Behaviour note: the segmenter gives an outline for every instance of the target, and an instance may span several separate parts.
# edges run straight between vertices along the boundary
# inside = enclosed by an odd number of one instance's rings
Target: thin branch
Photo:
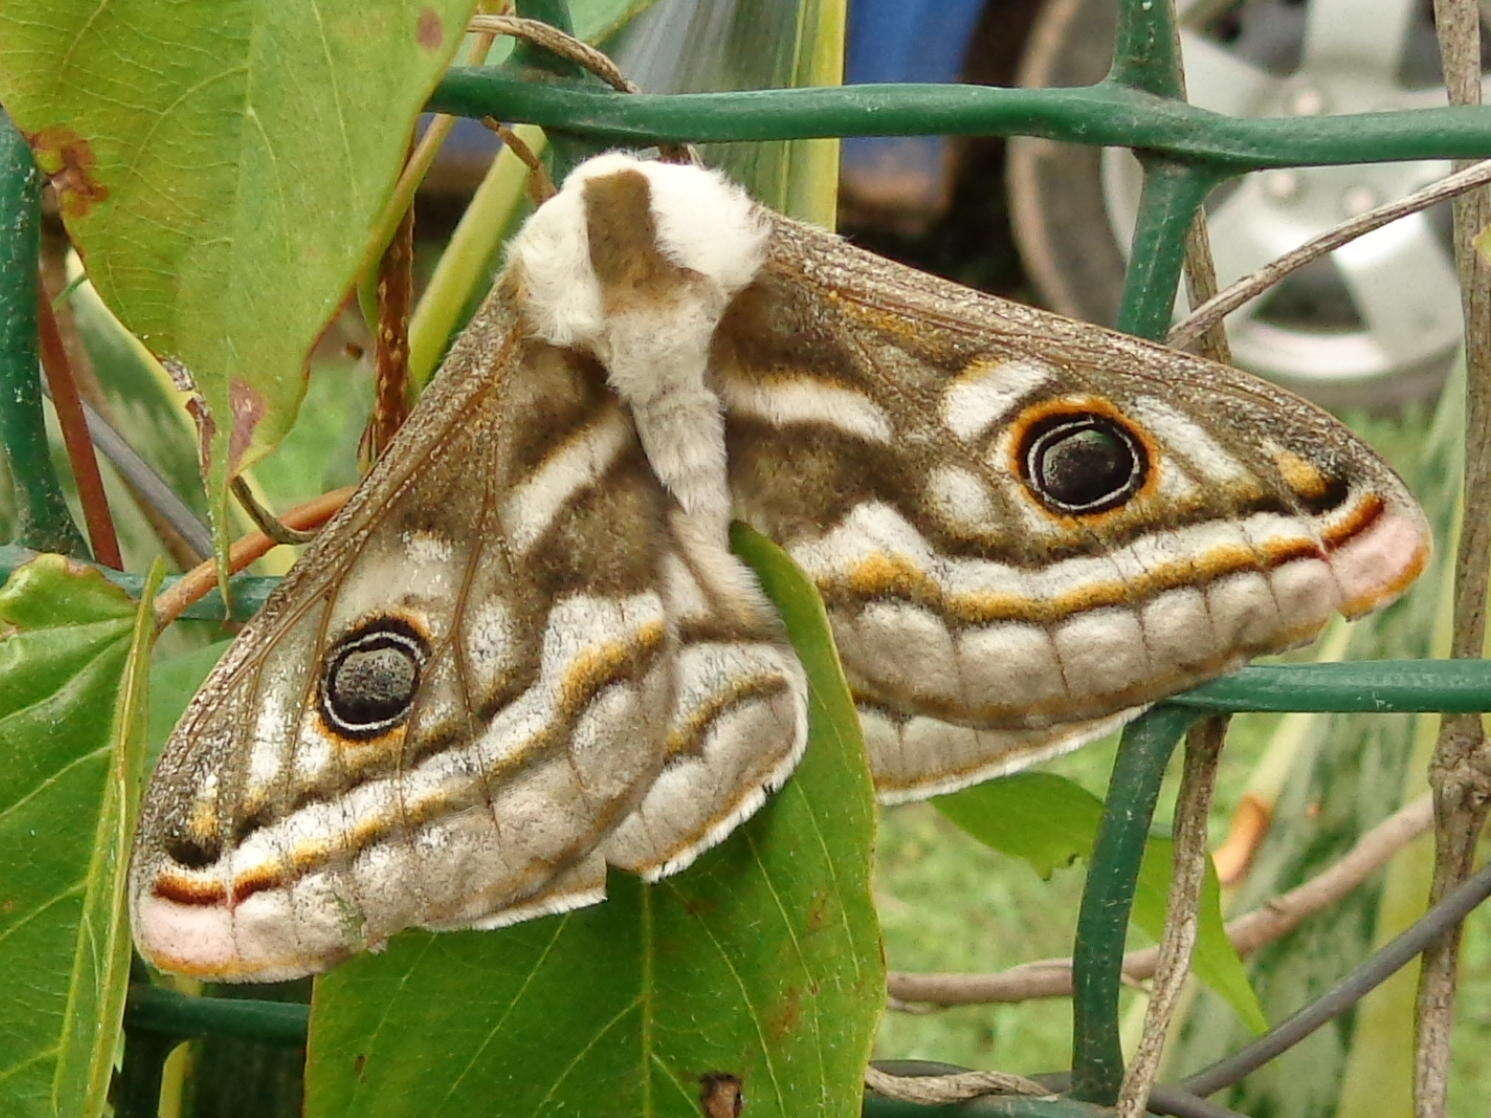
[[[67,277],[66,250],[60,247],[42,252],[42,286],[57,324],[64,351],[77,388],[92,447],[112,463],[115,475],[174,565],[181,570],[195,565],[212,549],[198,550],[193,541],[210,541],[210,534],[146,462],[123,441],[109,415],[108,403],[80,334],[71,299],[73,291],[87,281],[86,272],[80,271],[70,282]],[[156,495],[163,494],[174,503],[170,516],[157,507]],[[190,523],[199,533],[190,538],[180,529]],[[184,512],[187,518],[178,525],[176,514]],[[44,382],[43,389],[51,396]]]
[[[929,1106],[942,1106],[995,1094],[1050,1097],[1054,1094],[1041,1084],[1021,1076],[991,1071],[970,1071],[945,1075],[909,1076],[894,1075],[872,1065],[865,1070],[865,1086],[884,1097]]]
[[[1246,1118],[1236,1112],[1209,1101],[1172,1084],[1161,1084],[1153,1089],[1150,1102],[1150,1112],[1182,1118]],[[917,1078],[940,1077],[954,1079],[970,1074],[969,1070],[953,1064],[923,1060],[876,1060],[872,1068],[902,1082]],[[1072,1075],[1068,1072],[1039,1074],[1028,1081],[1043,1090],[1046,1097],[1062,1094],[1070,1090]],[[969,1118],[990,1113],[1007,1113],[1007,1111],[987,1109],[978,1100],[971,1100],[958,1108],[957,1114],[967,1114]]]
[[[144,512],[158,531],[162,528],[170,529],[193,553],[192,560],[197,561],[212,554],[211,534],[206,526],[182,500],[160,474],[132,447],[121,433],[88,401],[84,400],[82,404],[92,442],[110,463],[129,488]]]
[[[186,608],[217,586],[219,570],[215,558],[209,558],[183,576],[174,586],[157,596],[155,606],[157,628],[163,628],[178,618]],[[282,519],[284,524],[294,529],[310,529],[325,523],[345,504],[355,490],[355,486],[347,486],[324,494],[289,511]],[[262,531],[256,531],[241,538],[230,546],[228,557],[229,573],[238,573],[277,545],[277,541]]]
[[[363,438],[364,464],[367,469],[380,458],[409,413],[409,318],[413,295],[414,208],[407,208],[379,262],[376,286],[377,315],[374,364],[376,389],[374,408]]]
[[[1491,182],[1491,160],[1484,160],[1405,197],[1382,205],[1350,219],[1315,237],[1257,270],[1242,277],[1200,304],[1171,329],[1166,341],[1171,347],[1188,348],[1226,315],[1262,293],[1299,268],[1357,238],[1393,221]]]
[[[1320,1026],[1354,1006],[1361,998],[1385,981],[1450,929],[1459,925],[1466,915],[1491,895],[1491,864],[1459,884],[1412,926],[1351,971],[1338,985],[1238,1052],[1183,1080],[1180,1087],[1204,1097],[1236,1082],[1307,1037]],[[1433,1117],[1442,1118],[1443,1110]]]
[[[1214,260],[1211,250],[1205,206],[1198,204],[1186,236],[1184,270],[1190,306],[1201,305],[1216,295],[1218,286]],[[1200,348],[1202,355],[1225,364],[1231,364],[1231,353],[1224,325],[1219,318],[1207,327]],[[1182,98],[1189,99],[1184,69],[1181,62],[1180,24],[1171,0],[1168,21],[1172,37],[1172,53],[1178,90]]]
[[[1459,275],[1466,344],[1466,415],[1462,526],[1456,558],[1451,655],[1464,659],[1483,655],[1491,541],[1491,268],[1475,247],[1475,238],[1491,221],[1491,194],[1482,189],[1456,198],[1453,209],[1455,258]],[[1428,901],[1433,906],[1470,872],[1476,844],[1491,805],[1491,757],[1479,715],[1447,715],[1442,720],[1429,775],[1435,806],[1435,863]],[[1435,1118],[1445,1112],[1448,1092],[1451,1030],[1458,975],[1459,925],[1454,924],[1425,952],[1416,1001],[1414,1099],[1417,1118]],[[1452,106],[1481,103],[1480,14],[1476,0],[1435,0],[1434,11],[1444,74]]]
[[[259,530],[277,544],[296,546],[310,542],[315,536],[314,532],[298,530],[283,522],[262,505],[242,477],[234,477],[230,483],[230,491]]]
[[[482,124],[496,134],[519,161],[529,169],[526,185],[530,199],[537,208],[557,193],[557,189],[539,157],[517,132],[494,118],[489,116],[482,118]]]
[[[1208,819],[1227,722],[1226,716],[1207,718],[1195,724],[1189,732],[1174,827],[1173,874],[1168,897],[1167,914],[1141,1040],[1127,1068],[1117,1104],[1117,1118],[1143,1118],[1156,1079],[1172,1019],[1186,980],[1198,930],[1200,898],[1208,864]]]
[[[124,566],[111,511],[91,439],[78,387],[54,310],[43,285],[39,285],[38,316],[40,359],[71,466],[92,552],[96,562],[121,571]]]
[[[1199,207],[1187,234],[1185,264],[1188,297],[1191,306],[1203,306],[1218,296],[1217,280],[1214,262],[1210,248],[1209,232],[1204,209]],[[1219,315],[1215,320],[1205,325],[1198,350],[1203,356],[1225,364],[1231,364],[1231,351],[1222,319]]]
[[[613,60],[596,48],[542,21],[507,15],[478,15],[472,16],[467,28],[473,32],[513,36],[533,44],[581,67],[621,93],[636,94],[641,90],[625,76]],[[665,160],[676,162],[691,162],[693,157],[687,144],[659,143],[658,147]]]
[[[1432,803],[1427,794],[1405,806],[1364,835],[1341,859],[1303,884],[1227,923],[1228,938],[1244,956],[1283,937],[1312,915],[1336,903],[1368,879],[1406,845],[1431,827]],[[1072,988],[1070,958],[1035,961],[996,973],[921,973],[891,972],[887,981],[891,996],[907,1003],[928,1003],[944,1006],[1025,1001],[1038,998],[1071,996]],[[1127,953],[1124,964],[1124,975],[1137,981],[1154,976],[1158,961],[1157,947]]]
[[[637,93],[639,88],[627,78],[606,54],[542,21],[507,15],[474,15],[468,23],[468,30],[474,33],[512,36],[529,42],[580,66],[605,82],[618,92]]]

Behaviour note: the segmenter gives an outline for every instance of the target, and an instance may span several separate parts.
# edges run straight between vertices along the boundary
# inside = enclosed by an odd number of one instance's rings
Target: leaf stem
[[[43,296],[38,303],[40,352],[50,394],[68,454],[94,557],[101,564],[121,571],[124,565],[110,508],[73,369],[50,301]]]

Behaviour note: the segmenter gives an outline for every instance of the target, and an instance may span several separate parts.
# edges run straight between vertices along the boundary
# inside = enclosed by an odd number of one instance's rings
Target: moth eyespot
[[[383,618],[358,628],[345,637],[330,656],[321,683],[321,710],[328,725],[341,735],[359,740],[374,737],[397,727],[407,719],[419,687],[422,668],[427,656],[427,646],[422,636],[406,623],[394,618]]]
[[[180,833],[168,836],[165,845],[165,853],[177,864],[192,869],[200,869],[212,865],[221,857],[221,844],[214,838],[200,838]]]
[[[1119,506],[1143,485],[1149,466],[1143,446],[1136,435],[1110,416],[1087,412],[1063,412],[1044,417],[1029,427],[1020,457],[1025,482],[1035,496],[1055,512],[1078,515],[1096,513]]]

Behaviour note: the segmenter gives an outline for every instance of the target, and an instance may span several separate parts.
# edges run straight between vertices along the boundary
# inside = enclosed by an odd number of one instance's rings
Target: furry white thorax
[[[552,344],[590,350],[607,369],[609,382],[632,410],[645,451],[659,478],[688,513],[702,517],[712,532],[724,532],[729,516],[723,422],[720,400],[706,381],[711,339],[729,300],[751,280],[763,262],[769,225],[744,191],[717,172],[694,166],[645,161],[624,153],[610,153],[587,160],[570,174],[559,193],[541,206],[511,243],[510,260],[522,273],[525,312],[539,335]],[[657,297],[627,300],[627,311],[607,313],[605,293],[589,256],[585,183],[622,172],[640,172],[647,180],[659,251],[665,259],[693,273],[689,283]]]

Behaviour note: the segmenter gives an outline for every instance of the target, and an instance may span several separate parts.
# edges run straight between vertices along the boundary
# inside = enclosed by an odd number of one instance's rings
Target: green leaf
[[[935,800],[936,807],[958,827],[992,849],[1025,861],[1042,877],[1091,854],[1103,811],[1102,800],[1072,781],[1049,773],[1029,772],[993,780]],[[1239,956],[1227,937],[1222,915],[1220,887],[1214,870],[1209,863],[1200,900],[1200,918],[1192,965],[1195,974],[1225,998],[1248,1026],[1261,1033],[1268,1025]],[[1163,930],[1173,861],[1173,840],[1153,834],[1148,841],[1140,867],[1132,918],[1148,935],[1158,940]]]
[[[209,507],[221,511],[228,476],[270,450],[289,427],[304,390],[304,362],[313,342],[337,309],[367,250],[366,240],[399,171],[416,115],[460,39],[476,0],[231,0],[207,4],[163,4],[155,0],[10,0],[0,10],[0,97],[57,187],[63,218],[101,297],[156,355],[193,378],[208,420]]]
[[[60,1115],[94,1118],[105,1113],[110,1078],[122,1028],[132,949],[126,895],[128,865],[142,779],[150,657],[156,633],[152,601],[163,577],[164,565],[158,560],[150,572],[136,614],[110,730],[110,758],[105,786],[99,803],[92,855],[86,872],[81,919],[75,938],[74,958],[52,1094],[54,1111]]]
[[[571,1114],[698,1118],[704,1076],[724,1073],[740,1078],[752,1118],[858,1115],[864,1068],[884,995],[883,961],[869,888],[873,819],[872,794],[852,705],[816,593],[778,548],[740,526],[734,539],[783,614],[812,686],[810,743],[797,773],[750,822],[684,873],[653,886],[613,873],[602,905],[493,932],[401,934],[382,955],[356,958],[318,981],[313,1005],[307,1079],[307,1117]]]
[[[145,653],[136,652],[128,687],[121,688],[133,643],[143,646],[151,629],[147,607],[137,608],[133,601],[96,572],[58,556],[43,556],[16,570],[0,592],[0,623],[8,628],[0,643],[0,849],[6,852],[6,872],[0,880],[0,968],[12,978],[0,990],[0,1113],[17,1116],[98,1114],[118,1036],[129,944],[122,909],[122,883],[139,769],[139,676]]]

